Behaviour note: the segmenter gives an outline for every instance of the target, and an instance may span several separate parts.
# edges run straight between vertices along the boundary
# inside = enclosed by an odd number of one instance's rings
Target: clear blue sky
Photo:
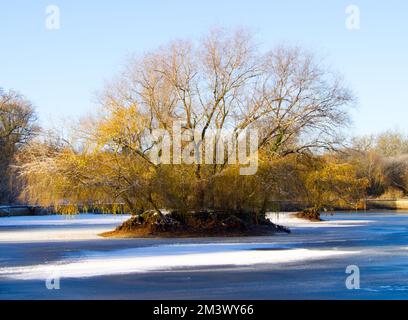
[[[213,27],[248,27],[265,46],[271,46],[282,41],[310,48],[327,57],[327,61],[343,74],[359,100],[357,109],[352,113],[354,125],[351,133],[362,134],[398,128],[407,133],[408,110],[407,93],[408,62],[408,2],[403,0],[397,1],[373,1],[351,0],[347,1],[301,0],[209,0],[203,1],[171,0],[118,0],[114,1],[78,0],[2,0],[0,4],[0,87],[16,89],[34,101],[43,125],[48,126],[51,120],[69,117],[74,118],[95,110],[95,92],[101,89],[105,80],[111,79],[120,69],[129,53],[141,53],[176,38],[197,38]],[[349,31],[345,26],[345,8],[351,4],[358,5],[361,15],[361,30]],[[45,26],[46,13],[45,8],[49,5],[56,5],[60,7],[61,29],[48,31]]]

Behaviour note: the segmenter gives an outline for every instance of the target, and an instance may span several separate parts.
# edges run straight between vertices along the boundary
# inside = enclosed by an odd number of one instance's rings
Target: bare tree
[[[38,128],[35,123],[36,121],[36,116],[32,104],[19,94],[13,91],[5,92],[0,89],[0,180],[0,201],[7,202],[11,201],[15,195],[13,193],[9,173],[9,168],[18,149],[31,140],[33,136]]]
[[[396,131],[388,131],[380,134],[376,137],[376,143],[375,148],[378,153],[386,157],[396,157],[401,155],[408,154],[408,139],[405,135],[400,132]]]

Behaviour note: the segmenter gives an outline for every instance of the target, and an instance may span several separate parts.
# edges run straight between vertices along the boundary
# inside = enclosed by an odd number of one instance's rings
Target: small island
[[[231,211],[227,212],[221,211],[207,211],[184,213],[174,211],[164,214],[154,211],[146,212],[140,215],[136,215],[119,226],[113,231],[100,234],[105,237],[122,237],[126,238],[145,237],[207,237],[211,236],[222,237],[255,236],[269,236],[279,232],[290,233],[290,229],[273,223],[263,215],[259,216],[256,212]]]

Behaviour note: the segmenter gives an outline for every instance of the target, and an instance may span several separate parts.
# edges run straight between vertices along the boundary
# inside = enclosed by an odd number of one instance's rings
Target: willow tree
[[[306,153],[323,148],[333,148],[339,141],[339,130],[348,123],[347,108],[354,99],[337,75],[319,63],[312,54],[295,47],[277,47],[267,52],[260,52],[249,34],[243,30],[233,32],[214,30],[199,41],[176,41],[144,55],[133,58],[119,76],[107,86],[100,96],[101,113],[76,132],[81,134],[76,144],[64,146],[50,157],[34,157],[24,164],[24,176],[29,182],[28,199],[37,202],[74,204],[87,202],[92,204],[117,202],[124,203],[128,211],[135,212],[148,208],[169,208],[202,209],[226,206],[231,190],[226,186],[219,188],[228,175],[239,175],[236,164],[229,164],[230,153],[224,152],[224,161],[211,163],[176,161],[174,154],[170,155],[170,163],[152,161],[152,153],[163,141],[148,138],[156,129],[164,130],[174,137],[175,123],[181,123],[181,135],[188,138],[182,144],[193,143],[196,147],[213,134],[219,140],[219,132],[225,131],[238,139],[244,135],[246,130],[253,129],[258,133],[257,150],[266,155],[264,159],[282,159],[292,154]],[[261,183],[272,190],[272,184],[263,180],[275,178],[266,174],[265,164],[262,173],[239,177],[242,188],[235,191],[252,196],[245,204],[258,208],[264,201],[265,195],[259,196],[252,190]],[[230,206],[238,207],[243,198],[238,197]],[[204,154],[215,157],[205,149]],[[171,140],[169,145],[174,146],[175,141]]]
[[[306,172],[305,179],[305,188],[306,198],[310,206],[309,213],[317,215],[323,208],[331,210],[336,208],[361,209],[365,207],[361,200],[365,197],[368,180],[366,177],[362,178],[358,177],[357,170],[352,164],[346,163],[342,163],[328,157],[324,157],[314,163],[314,169]]]

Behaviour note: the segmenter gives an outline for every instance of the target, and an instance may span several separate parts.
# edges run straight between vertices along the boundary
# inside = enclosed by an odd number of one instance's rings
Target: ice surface
[[[152,255],[146,256],[146,252],[137,251],[121,252],[121,255],[110,252],[100,253],[98,257],[78,259],[78,261],[62,260],[57,263],[18,267],[12,267],[0,269],[0,277],[24,280],[32,279],[45,280],[50,277],[71,278],[81,278],[97,276],[136,273],[142,273],[154,271],[166,271],[177,269],[197,267],[244,266],[262,264],[273,264],[294,262],[301,260],[306,261],[310,259],[319,259],[349,254],[358,253],[351,251],[321,250],[300,249],[286,250],[247,250],[237,249],[231,251],[224,247],[220,247],[218,252],[200,252],[200,246],[195,246],[195,253],[187,254],[172,254],[172,249],[178,249],[177,246],[165,246],[165,252]],[[149,250],[152,248],[143,248]]]

